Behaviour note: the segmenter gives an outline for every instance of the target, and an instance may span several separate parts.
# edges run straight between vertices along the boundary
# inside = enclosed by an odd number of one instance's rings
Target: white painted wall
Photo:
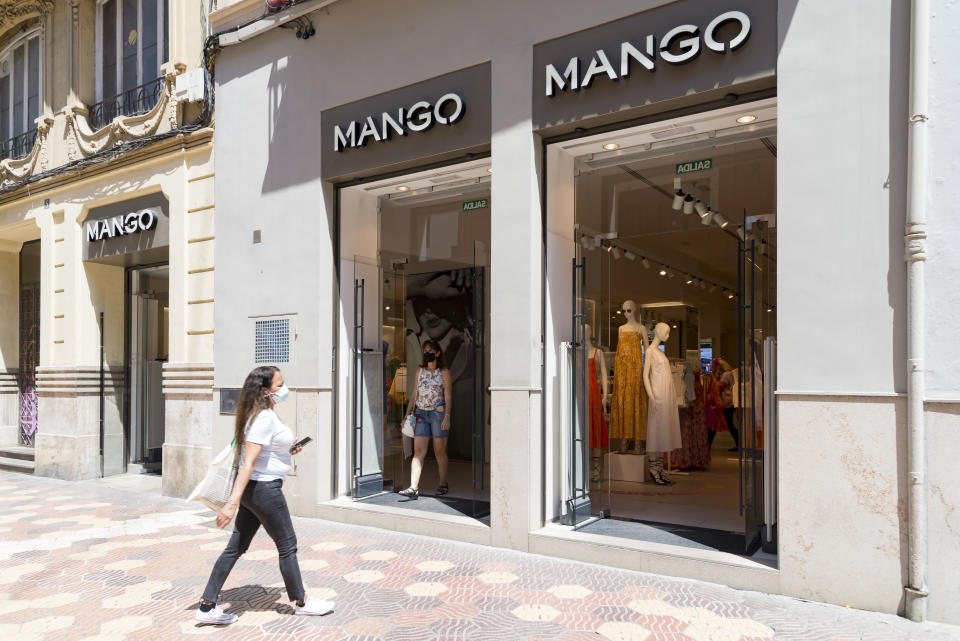
[[[926,373],[927,398],[960,400],[960,341],[957,336],[960,323],[960,289],[957,285],[957,278],[960,273],[960,218],[957,214],[957,204],[960,200],[960,185],[957,180],[960,164],[955,145],[960,138],[960,118],[957,107],[960,102],[960,84],[953,64],[960,39],[960,6],[946,0],[932,0],[931,42],[929,138],[930,150],[928,161],[929,180],[928,185],[926,289],[927,305]]]
[[[314,356],[286,374],[293,384],[332,385],[332,322],[340,321],[340,363],[343,368],[349,329],[334,307],[335,274],[352,279],[334,260],[332,187],[321,183],[319,111],[488,60],[492,62],[492,388],[532,388],[493,393],[492,541],[499,545],[527,548],[527,533],[540,523],[539,341],[541,317],[539,143],[530,128],[533,43],[614,19],[661,3],[612,0],[603,3],[551,2],[549,12],[536,3],[357,0],[336,4],[312,17],[318,36],[306,43],[279,29],[221,53],[217,60],[217,204],[228,223],[219,226],[217,242],[217,384],[236,386],[249,368],[246,323],[251,314],[297,313],[301,350]],[[875,399],[905,391],[905,271],[902,258],[905,197],[906,92],[908,3],[894,0],[779,0],[781,41],[778,68],[779,386],[794,395],[781,403],[781,592],[889,611],[900,608],[902,569],[903,419],[900,401]],[[956,319],[957,224],[945,203],[957,203],[956,187],[933,178],[929,275],[931,392],[956,395],[960,344],[953,337]],[[955,122],[933,120],[937,175],[950,176]],[[934,116],[956,94],[945,62],[935,72]],[[942,0],[944,19],[936,18],[935,42],[951,47],[956,9]],[[949,532],[957,499],[947,492],[944,509],[930,508],[939,533]],[[960,619],[955,602],[933,595],[931,611],[945,619]],[[957,414],[951,410],[938,417],[936,434],[956,433]],[[946,584],[948,567],[931,566],[931,586]],[[845,568],[849,559],[870,572],[868,582]],[[943,462],[931,468],[931,484],[945,483]],[[546,284],[548,298],[570,286],[560,267],[561,286]],[[562,323],[549,319],[552,341],[561,336]],[[262,228],[264,243],[251,245],[252,230]],[[338,438],[341,472],[348,452]],[[833,402],[821,392],[853,395]],[[338,422],[341,430],[348,424],[342,402]],[[559,508],[551,497],[548,515]]]
[[[840,12],[836,2],[780,0],[781,49],[778,64],[778,200],[779,388],[791,392],[845,391],[855,393],[905,392],[905,273],[903,253],[905,175],[907,42],[909,18],[906,2],[850,0]]]

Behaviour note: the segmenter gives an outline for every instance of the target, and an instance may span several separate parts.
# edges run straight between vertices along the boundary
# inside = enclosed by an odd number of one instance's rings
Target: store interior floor
[[[436,492],[439,482],[437,463],[431,452],[426,458],[420,482],[421,498],[412,501],[398,495],[395,491],[382,493],[362,500],[373,504],[398,507],[434,513],[473,517],[483,522],[489,522],[489,483],[475,491],[472,486],[472,465],[470,461],[449,460],[448,476],[449,492],[445,495],[437,497]],[[404,478],[409,478],[410,459],[405,459]],[[484,479],[489,479],[489,465],[485,465]],[[403,489],[404,485],[394,490]]]
[[[713,444],[710,467],[686,472],[666,472],[674,484],[666,487],[658,486],[651,482],[637,483],[611,480],[609,496],[600,491],[598,484],[594,484],[591,500],[595,507],[609,508],[611,518],[689,526],[742,534],[745,522],[739,512],[739,477],[738,454],[727,450],[735,445],[729,432],[719,432]]]

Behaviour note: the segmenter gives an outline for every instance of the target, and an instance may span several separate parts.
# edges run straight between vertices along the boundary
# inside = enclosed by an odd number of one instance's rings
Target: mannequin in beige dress
[[[672,483],[663,473],[663,454],[682,447],[678,407],[670,362],[664,353],[658,347],[670,337],[670,325],[661,322],[656,325],[654,338],[649,345],[644,361],[643,380],[649,399],[647,423],[647,452],[650,463],[649,473],[656,484],[664,485]]]

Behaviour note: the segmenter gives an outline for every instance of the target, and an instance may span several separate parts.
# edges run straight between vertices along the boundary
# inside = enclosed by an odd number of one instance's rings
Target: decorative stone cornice
[[[0,163],[0,189],[8,184],[29,176],[47,170],[49,162],[49,147],[46,143],[54,121],[53,115],[44,115],[34,121],[37,128],[37,137],[30,153],[26,157],[19,159],[3,159]]]
[[[75,103],[66,109],[68,146],[71,160],[95,154],[119,143],[133,140],[155,134],[165,119],[171,128],[175,128],[177,124],[177,101],[173,96],[176,76],[185,71],[185,65],[178,63],[164,66],[164,85],[161,97],[151,111],[145,114],[134,116],[117,116],[106,126],[95,132],[90,130],[87,118],[88,110],[80,103]]]
[[[0,2],[0,31],[33,17],[40,16],[51,11],[55,5],[55,0],[10,0]]]

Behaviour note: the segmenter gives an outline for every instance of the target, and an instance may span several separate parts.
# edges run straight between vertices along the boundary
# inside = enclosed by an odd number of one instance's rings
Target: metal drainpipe
[[[913,621],[926,621],[928,591],[926,583],[927,555],[926,447],[924,405],[925,388],[924,371],[925,346],[924,267],[926,255],[925,210],[926,206],[929,40],[929,0],[913,0],[911,10],[911,39],[908,150],[907,219],[905,233],[905,257],[907,272],[907,355],[908,377],[907,401],[908,453],[908,584],[904,587],[906,603],[906,617]]]

